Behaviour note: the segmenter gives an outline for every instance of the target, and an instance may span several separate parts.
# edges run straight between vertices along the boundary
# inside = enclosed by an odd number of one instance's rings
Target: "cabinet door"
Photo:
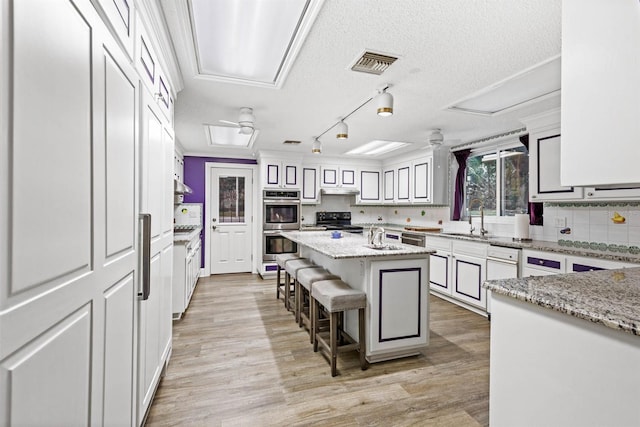
[[[435,253],[430,255],[430,270],[429,275],[430,285],[430,289],[444,294],[451,295],[452,291],[451,292],[450,268],[451,254],[447,252],[438,251]]]
[[[302,174],[302,182],[301,203],[318,203],[319,199],[318,182],[318,168],[314,167],[303,167]]]
[[[295,164],[291,164],[283,163],[283,178],[282,176],[283,187],[292,188],[298,188],[300,184],[299,181],[299,174],[300,166]]]
[[[637,153],[640,130],[640,78],[640,26],[638,22],[640,14],[640,3],[636,0],[621,0],[613,2],[605,0],[564,0],[562,6],[562,118],[563,148],[561,152],[561,176],[563,185],[592,186],[640,183],[640,169],[637,165],[637,157],[629,153]]]
[[[360,193],[357,199],[359,202],[366,203],[376,203],[380,201],[380,171],[364,170],[360,170]]]
[[[452,295],[456,298],[469,304],[481,308],[486,309],[486,290],[482,288],[482,284],[485,280],[486,271],[485,267],[486,261],[485,259],[464,255],[454,253],[452,269],[453,282]]]
[[[339,187],[339,168],[334,166],[329,166],[327,167],[321,167],[321,186],[326,187]]]
[[[397,176],[398,180],[396,201],[401,202],[409,202],[410,192],[410,165],[405,165],[407,166],[402,166],[397,169]]]
[[[413,173],[414,181],[412,202],[430,202],[431,200],[431,159],[424,159],[413,164]]]
[[[263,178],[264,176],[263,185],[265,187],[280,187],[281,183],[280,176],[281,164],[278,162],[267,162],[263,169]]]
[[[340,186],[355,187],[356,185],[356,170],[351,168],[347,168],[341,167],[340,170]]]
[[[384,177],[383,202],[388,203],[393,203],[395,199],[395,191],[394,193],[395,185],[394,179],[395,177],[395,169],[384,170]]]

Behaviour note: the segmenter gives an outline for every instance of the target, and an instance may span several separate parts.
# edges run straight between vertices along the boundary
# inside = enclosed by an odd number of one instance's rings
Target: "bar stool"
[[[276,298],[280,299],[281,292],[283,296],[283,301],[286,307],[285,292],[286,286],[284,282],[281,282],[281,272],[285,269],[285,265],[288,261],[296,259],[303,259],[296,254],[288,253],[276,255],[277,270],[276,281]]]
[[[314,304],[313,337],[314,353],[319,349],[326,351],[330,361],[332,377],[337,375],[337,355],[343,351],[359,350],[361,370],[367,370],[368,364],[365,357],[366,353],[365,318],[366,296],[364,292],[353,289],[343,281],[334,279],[318,281],[313,284],[311,291],[311,303]],[[358,309],[358,320],[359,340],[358,344],[343,329],[343,315],[346,310]],[[329,337],[324,337],[320,329],[319,314],[321,304],[329,314]],[[344,340],[350,343],[345,345],[338,345],[338,341]]]
[[[305,326],[309,329],[310,341],[313,345],[313,306],[311,302],[310,294],[313,283],[323,280],[327,280],[340,279],[340,277],[329,272],[322,267],[318,267],[306,268],[299,270],[297,276],[295,294],[297,319],[300,327]],[[305,307],[305,296],[310,301]]]
[[[285,288],[285,306],[289,311],[293,311],[297,322],[298,320],[296,312],[295,287],[295,282],[297,279],[297,272],[301,269],[312,267],[316,267],[316,265],[311,261],[305,258],[288,260],[285,264],[285,281],[287,285]],[[293,278],[293,293],[291,286]]]

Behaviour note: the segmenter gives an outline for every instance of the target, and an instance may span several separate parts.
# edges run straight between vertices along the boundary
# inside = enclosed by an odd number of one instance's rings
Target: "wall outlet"
[[[566,227],[566,217],[555,217],[555,227]]]

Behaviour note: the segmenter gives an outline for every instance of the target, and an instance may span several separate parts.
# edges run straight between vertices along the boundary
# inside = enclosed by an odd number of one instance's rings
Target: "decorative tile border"
[[[640,207],[640,201],[621,201],[619,202],[545,202],[544,205],[546,207],[557,207],[566,208],[575,207],[579,208],[602,207]]]
[[[587,249],[599,251],[606,251],[610,252],[621,253],[640,254],[640,247],[636,246],[632,246],[612,244],[600,243],[596,242],[578,241],[574,241],[561,239],[557,241],[560,246],[568,247],[572,247],[582,249]]]

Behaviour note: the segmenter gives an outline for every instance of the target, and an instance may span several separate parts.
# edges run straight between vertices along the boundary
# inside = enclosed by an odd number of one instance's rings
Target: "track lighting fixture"
[[[379,116],[386,117],[393,115],[393,96],[389,93],[384,88],[378,96],[377,103],[377,113]]]
[[[313,154],[321,154],[322,150],[322,145],[318,138],[315,138],[314,142],[312,144],[312,150],[311,150]]]
[[[348,126],[342,119],[337,125],[337,131],[336,138],[339,139],[347,139],[348,137]]]

